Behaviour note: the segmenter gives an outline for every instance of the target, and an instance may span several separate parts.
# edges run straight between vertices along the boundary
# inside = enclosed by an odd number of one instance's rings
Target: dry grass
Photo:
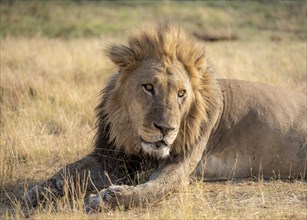
[[[9,198],[14,198],[26,185],[46,178],[54,173],[65,164],[82,157],[91,150],[93,137],[94,109],[98,101],[97,95],[102,87],[108,75],[114,70],[114,66],[103,56],[101,50],[107,43],[105,39],[72,39],[68,40],[39,38],[30,39],[16,38],[1,39],[1,72],[0,103],[1,108],[0,177],[0,191],[1,201],[0,218],[8,218]],[[77,206],[71,208],[67,200],[58,200],[58,211],[55,213],[52,206],[37,210],[32,219],[94,219],[98,218],[119,219],[185,219],[214,218],[218,219],[239,218],[258,219],[262,218],[277,219],[307,219],[307,198],[306,183],[302,182],[287,183],[279,181],[265,182],[261,180],[257,182],[248,181],[213,183],[198,183],[182,189],[157,204],[142,209],[136,208],[129,211],[117,211],[88,215],[83,214],[82,199]],[[236,78],[257,81],[307,92],[306,65],[306,44],[302,42],[283,42],[278,43],[270,42],[227,42],[207,45],[207,54],[218,72],[217,77]]]

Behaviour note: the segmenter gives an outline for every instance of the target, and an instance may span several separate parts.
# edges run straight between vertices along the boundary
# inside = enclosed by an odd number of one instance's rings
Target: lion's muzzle
[[[153,143],[141,141],[142,150],[149,155],[158,158],[156,159],[164,158],[168,157],[170,152],[170,146],[160,143],[162,142],[157,142]]]
[[[174,129],[173,128],[169,129],[162,129],[158,126],[154,125],[155,128],[151,128],[146,126],[142,126],[139,130],[139,133],[142,150],[146,153],[154,157],[159,158],[164,158],[168,156],[169,156],[171,145],[174,141],[176,137],[178,132]]]

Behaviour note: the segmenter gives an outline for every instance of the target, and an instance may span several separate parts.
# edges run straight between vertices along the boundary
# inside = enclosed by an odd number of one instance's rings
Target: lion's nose
[[[159,129],[163,135],[167,134],[168,133],[171,131],[175,130],[175,128],[169,125],[164,124],[160,123],[159,124],[155,123],[154,124],[155,128]]]

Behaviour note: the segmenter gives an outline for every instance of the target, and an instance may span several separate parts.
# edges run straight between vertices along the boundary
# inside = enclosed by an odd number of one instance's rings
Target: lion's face
[[[192,90],[189,78],[182,64],[177,61],[167,65],[163,64],[155,59],[150,59],[143,62],[138,69],[129,75],[125,82],[127,91],[124,100],[127,100],[126,105],[131,122],[137,133],[139,143],[144,152],[149,154],[158,158],[163,158],[168,156],[172,145],[178,134],[182,118],[189,108],[192,97]]]
[[[116,150],[123,151],[127,154],[138,154],[141,150],[157,158],[166,158],[171,152],[175,154],[191,149],[199,139],[205,124],[209,124],[209,114],[214,107],[212,100],[216,93],[214,80],[208,71],[204,48],[195,43],[192,38],[188,37],[178,28],[167,25],[155,28],[149,28],[141,32],[137,32],[130,37],[126,45],[116,44],[110,46],[106,51],[108,56],[118,68],[118,72],[112,76],[104,90],[102,100],[97,109],[98,117],[97,123],[98,127],[98,132],[96,136],[96,148],[105,148],[106,138]]]

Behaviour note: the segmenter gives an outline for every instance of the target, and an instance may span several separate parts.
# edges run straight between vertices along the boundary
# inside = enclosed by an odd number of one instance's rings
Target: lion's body
[[[56,196],[62,196],[65,175],[70,174],[75,181],[87,181],[87,191],[96,189],[101,190],[97,195],[90,197],[88,207],[96,210],[103,206],[115,207],[119,204],[127,207],[157,200],[180,185],[189,183],[191,175],[206,180],[221,180],[254,176],[282,178],[306,178],[306,143],[307,131],[306,94],[279,89],[256,83],[232,80],[214,80],[212,71],[208,66],[203,47],[198,45],[178,28],[166,25],[156,28],[150,28],[133,36],[129,40],[128,45],[115,45],[108,49],[108,55],[119,68],[119,72],[113,75],[103,91],[101,101],[97,108],[97,133],[93,153],[59,171],[55,176],[33,188],[26,195],[26,201],[34,205],[47,194],[51,192]]]
[[[232,80],[219,80],[220,87],[223,92],[223,110],[216,129],[211,135],[204,155],[205,169],[201,172],[201,168],[199,165],[197,173],[203,175],[205,180],[225,180],[229,179],[256,176],[267,178],[306,178],[307,124],[307,107],[306,109],[307,100],[306,93],[290,91],[285,89],[278,89],[267,85],[251,82]]]

